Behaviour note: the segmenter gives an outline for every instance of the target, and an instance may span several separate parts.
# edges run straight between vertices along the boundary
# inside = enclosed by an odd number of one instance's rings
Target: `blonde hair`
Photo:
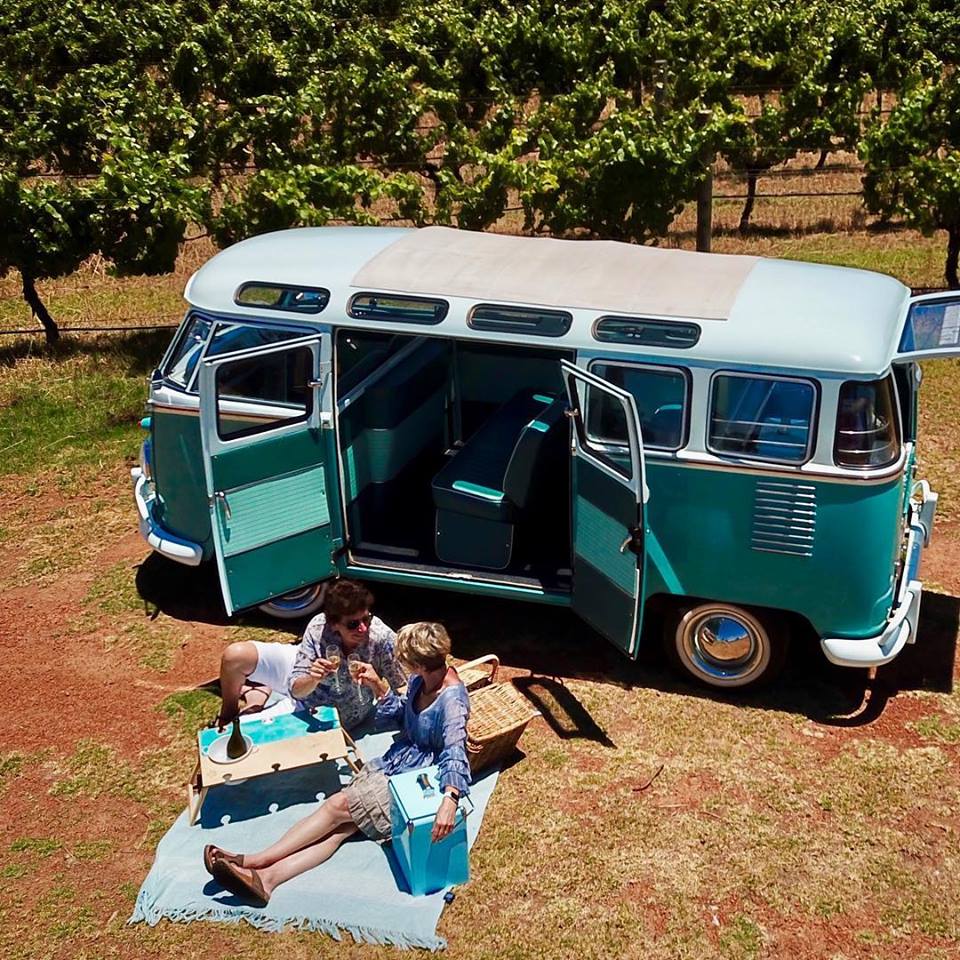
[[[446,661],[451,649],[450,637],[442,624],[429,622],[417,622],[403,626],[398,632],[396,642],[396,654],[398,659],[408,666],[429,670],[435,670],[446,665]]]

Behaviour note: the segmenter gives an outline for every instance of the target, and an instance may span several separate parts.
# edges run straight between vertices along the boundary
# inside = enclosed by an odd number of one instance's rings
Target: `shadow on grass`
[[[219,625],[228,625],[231,621],[225,611],[216,568],[213,563],[204,563],[197,567],[189,567],[169,560],[154,551],[138,566],[135,581],[137,591],[146,603],[174,619],[185,621],[196,621]]]
[[[594,741],[605,747],[616,748],[615,744],[608,735],[596,722],[576,697],[562,682],[552,678],[532,676],[514,679],[515,686],[540,712],[542,717],[560,739],[584,739]]]
[[[40,357],[50,360],[64,360],[78,356],[99,356],[108,355],[115,358],[125,374],[148,376],[158,364],[171,340],[174,330],[166,329],[110,334],[70,334],[67,330],[55,345],[50,346],[34,337],[15,338],[5,342],[0,339],[0,366],[11,366],[21,360],[31,357]]]
[[[868,671],[833,666],[825,658],[815,638],[794,644],[784,672],[775,683],[758,691],[734,694],[700,687],[668,670],[661,653],[659,621],[652,615],[645,626],[638,661],[632,661],[565,608],[437,590],[371,583],[377,614],[394,628],[413,621],[426,620],[444,622],[453,640],[453,653],[466,661],[487,653],[496,653],[505,666],[531,674],[517,683],[560,737],[583,737],[607,744],[609,739],[562,681],[579,679],[616,685],[624,690],[644,688],[802,715],[827,725],[865,726],[880,716],[888,699],[906,690],[952,691],[959,617],[960,599],[933,593],[924,596],[917,645],[909,645],[893,663],[879,669],[872,680]],[[225,614],[214,564],[189,569],[153,554],[137,570],[137,588],[143,598],[173,618],[226,625],[232,622]],[[244,614],[244,623],[276,628],[280,623],[255,611]],[[302,632],[307,620],[287,623],[292,634]]]

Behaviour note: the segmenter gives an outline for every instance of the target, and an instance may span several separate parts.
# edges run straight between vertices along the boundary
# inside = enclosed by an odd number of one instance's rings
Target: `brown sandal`
[[[214,866],[216,861],[221,859],[239,866],[243,866],[244,856],[241,854],[232,854],[212,844],[207,844],[203,850],[203,863],[205,868],[209,874],[214,875]]]
[[[213,876],[223,887],[240,898],[247,900],[258,906],[266,906],[270,898],[264,889],[262,883],[256,870],[250,869],[249,876],[241,873],[235,864],[219,857],[214,861]]]

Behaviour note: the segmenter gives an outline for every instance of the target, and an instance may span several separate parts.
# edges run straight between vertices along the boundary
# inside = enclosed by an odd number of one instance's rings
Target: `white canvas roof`
[[[293,229],[255,237],[223,250],[204,265],[190,280],[184,295],[192,305],[216,315],[281,321],[284,311],[268,311],[234,302],[237,289],[248,281],[325,287],[331,291],[329,306],[313,320],[293,313],[285,319],[370,329],[370,320],[350,317],[350,300],[359,290],[445,298],[450,305],[443,322],[429,327],[377,321],[379,330],[542,345],[591,352],[630,352],[687,363],[703,362],[785,370],[831,371],[874,377],[888,370],[897,345],[910,291],[893,278],[868,271],[794,261],[700,253],[603,241],[574,241],[486,234],[440,228],[334,227]],[[695,347],[680,351],[670,346],[629,347],[600,343],[593,334],[597,318],[619,313],[641,317],[689,319],[699,322],[703,333]],[[568,333],[550,338],[475,329],[467,320],[473,307],[482,301],[567,308],[574,317]]]
[[[494,297],[498,300],[557,307],[595,309],[616,313],[726,320],[743,283],[760,259],[753,256],[713,255],[607,241],[584,241],[508,236],[437,227],[429,227],[411,232],[376,254],[352,279],[351,287],[421,294],[426,290],[440,296],[482,300]]]

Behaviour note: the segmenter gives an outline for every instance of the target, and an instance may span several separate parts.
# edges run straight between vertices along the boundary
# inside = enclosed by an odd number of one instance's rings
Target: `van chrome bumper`
[[[201,563],[203,552],[200,545],[171,533],[163,528],[153,517],[154,494],[150,488],[151,484],[140,467],[130,469],[131,477],[134,484],[134,496],[139,516],[139,528],[141,535],[154,550],[175,561],[190,566],[197,566]]]
[[[915,485],[914,492],[919,491],[920,500],[911,500],[908,538],[904,564],[895,605],[882,632],[874,637],[857,639],[845,638],[823,638],[820,646],[828,660],[837,665],[856,667],[873,667],[883,665],[893,660],[907,643],[915,644],[922,592],[922,583],[917,577],[923,550],[930,542],[938,496],[924,479]]]

